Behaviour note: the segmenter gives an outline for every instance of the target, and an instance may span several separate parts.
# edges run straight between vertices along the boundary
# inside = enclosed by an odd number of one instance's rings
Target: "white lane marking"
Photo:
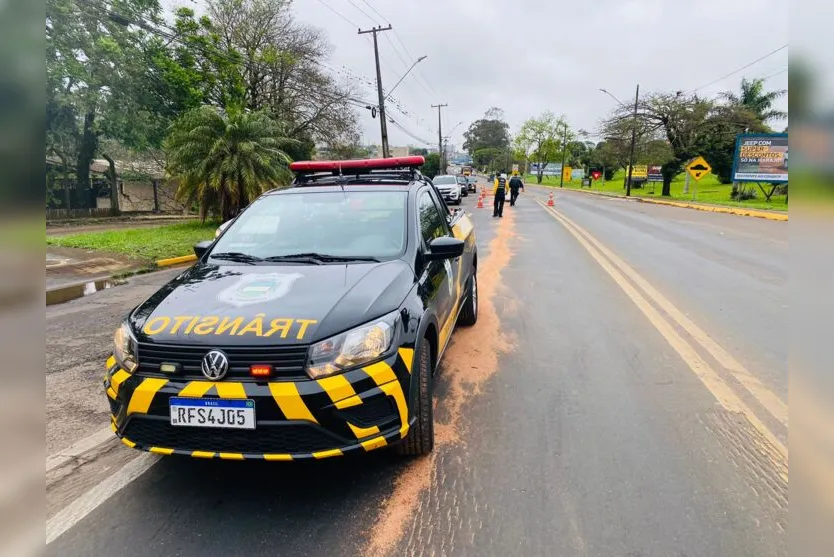
[[[111,439],[117,439],[111,428],[108,427],[93,434],[77,442],[71,446],[57,453],[46,458],[46,471],[48,472],[74,459],[95,448],[99,445]]]
[[[138,478],[160,459],[159,455],[148,453],[144,453],[126,464],[119,470],[67,506],[46,522],[46,545],[52,542],[84,518],[99,506],[134,480]]]

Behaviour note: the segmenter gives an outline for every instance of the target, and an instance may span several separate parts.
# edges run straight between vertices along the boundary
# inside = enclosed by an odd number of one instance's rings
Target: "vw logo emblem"
[[[227,373],[229,366],[229,362],[227,356],[222,352],[218,350],[210,350],[204,357],[202,361],[201,368],[202,372],[206,378],[215,381],[222,379]]]

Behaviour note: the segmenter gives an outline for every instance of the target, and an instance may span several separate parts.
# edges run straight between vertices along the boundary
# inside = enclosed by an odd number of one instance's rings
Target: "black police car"
[[[195,246],[198,262],[133,310],[116,332],[114,354],[108,361],[104,386],[112,411],[112,428],[126,445],[160,454],[183,454],[201,458],[288,460],[331,457],[354,451],[367,451],[395,444],[404,455],[425,454],[433,448],[432,378],[456,324],[471,325],[477,321],[477,252],[472,222],[463,211],[450,212],[432,184],[418,172],[422,156],[396,159],[292,163],[296,176],[291,188],[264,193],[214,239]]]

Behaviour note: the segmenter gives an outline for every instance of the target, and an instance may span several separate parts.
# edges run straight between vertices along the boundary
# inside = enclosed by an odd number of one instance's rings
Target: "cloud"
[[[299,0],[292,7],[298,20],[324,29],[334,47],[330,64],[346,67],[375,83],[374,49],[367,36],[359,36],[355,27],[391,23],[396,31],[379,34],[384,86],[391,88],[416,57],[428,55],[394,92],[406,115],[391,107],[391,115],[414,134],[435,143],[437,135],[437,112],[429,106],[439,101],[450,104],[442,113],[446,130],[462,120],[449,142],[462,146],[462,131],[492,105],[503,108],[513,133],[525,119],[546,110],[565,115],[572,127],[593,130],[616,102],[598,91],[602,86],[627,103],[639,82],[642,92],[694,89],[736,69],[788,42],[787,0],[761,0],[753,6],[743,0],[704,0],[694,3],[677,0],[596,0],[589,2],[525,0],[351,0],[310,0]],[[787,66],[787,48],[748,69],[698,92],[709,96],[725,89],[738,89],[741,77],[766,77]],[[379,122],[362,110],[361,120],[364,141],[379,143]],[[391,145],[415,144],[412,138],[389,125]],[[768,88],[787,88],[787,72],[767,80]],[[376,100],[374,86],[358,84],[361,98]],[[349,23],[323,6],[323,2],[341,14]],[[376,15],[368,3],[385,16],[385,21]]]

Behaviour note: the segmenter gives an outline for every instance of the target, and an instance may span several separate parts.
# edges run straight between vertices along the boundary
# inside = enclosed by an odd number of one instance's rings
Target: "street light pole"
[[[637,119],[637,112],[639,97],[639,83],[636,89],[632,126],[632,134],[630,147],[629,164],[629,169],[627,179],[626,196],[630,196],[631,190],[632,177],[634,162],[635,147],[636,143]]]
[[[386,99],[390,100],[392,95],[394,91],[417,64],[427,58],[427,54],[418,58],[405,73],[395,85],[391,89],[386,96]]]

